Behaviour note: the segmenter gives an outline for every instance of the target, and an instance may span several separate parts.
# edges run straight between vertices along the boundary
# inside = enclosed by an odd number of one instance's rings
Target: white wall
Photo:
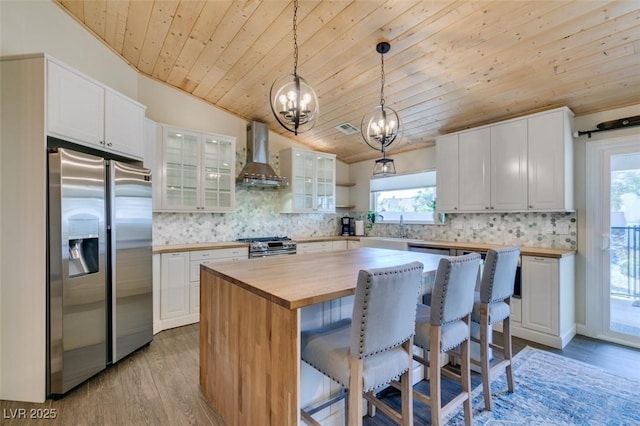
[[[47,53],[120,92],[134,99],[137,97],[137,72],[50,0],[0,0],[0,56],[33,53]]]

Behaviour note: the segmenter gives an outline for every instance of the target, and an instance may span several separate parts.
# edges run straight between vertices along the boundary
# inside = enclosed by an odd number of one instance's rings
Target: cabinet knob
[[[459,208],[455,207],[452,209],[456,210]]]
[[[493,210],[494,208],[494,206],[492,206],[489,208]]]
[[[100,143],[98,144],[105,145],[105,141],[103,140],[102,140],[98,142]]]
[[[111,145],[112,147],[112,143],[110,142],[105,144],[110,147]]]
[[[533,205],[529,205],[528,207],[529,209],[533,209],[535,207]]]
[[[487,210],[490,208],[487,206],[485,206],[485,209]]]

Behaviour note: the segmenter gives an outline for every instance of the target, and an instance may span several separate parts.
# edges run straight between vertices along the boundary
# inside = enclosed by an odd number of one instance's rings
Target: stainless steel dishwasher
[[[408,250],[410,251],[419,252],[449,256],[456,255],[456,249],[451,250],[447,248],[438,248],[418,246],[414,246],[409,243]]]

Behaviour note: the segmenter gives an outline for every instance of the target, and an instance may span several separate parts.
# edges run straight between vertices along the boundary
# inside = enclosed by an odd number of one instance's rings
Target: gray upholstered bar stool
[[[428,367],[428,377],[430,384],[430,392],[429,396],[414,390],[414,397],[430,406],[432,425],[441,425],[444,416],[463,404],[466,425],[471,425],[472,419],[470,389],[470,359],[469,355],[470,329],[470,315],[473,308],[474,293],[477,283],[480,260],[480,255],[475,252],[462,256],[441,258],[436,274],[430,306],[418,304],[414,344],[428,352],[428,359],[414,355],[414,359]],[[461,385],[461,392],[443,407],[441,395],[441,375],[445,375],[459,381]],[[448,352],[460,346],[460,375],[439,367],[440,354]]]
[[[416,303],[422,279],[423,266],[419,261],[398,266],[360,271],[358,277],[352,319],[345,319],[321,328],[301,332],[301,359],[306,362],[347,389],[346,413],[345,417],[349,426],[362,425],[363,409],[362,396],[401,425],[413,425],[412,371],[411,364],[416,307]],[[375,397],[375,389],[399,378],[402,382],[402,415]],[[302,409],[302,419],[309,424],[316,425],[320,424]]]
[[[514,391],[512,364],[512,345],[510,321],[510,302],[514,289],[514,282],[521,250],[517,247],[500,248],[487,250],[481,282],[480,291],[475,294],[474,308],[471,317],[472,321],[479,324],[480,334],[480,339],[472,338],[473,341],[477,341],[480,346],[480,361],[471,361],[481,367],[485,408],[492,411],[491,384],[491,377],[497,370],[506,369],[507,385],[510,392]],[[489,326],[502,322],[503,345],[500,346],[490,341]],[[491,366],[489,356],[489,348],[503,352],[503,360]]]

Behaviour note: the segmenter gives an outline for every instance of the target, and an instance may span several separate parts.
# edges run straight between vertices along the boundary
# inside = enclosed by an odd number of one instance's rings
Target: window
[[[433,214],[435,209],[436,191],[435,171],[426,172],[372,179],[370,183],[371,209],[383,217],[376,220],[382,222],[399,222],[401,215],[404,222],[421,223],[434,223]]]

